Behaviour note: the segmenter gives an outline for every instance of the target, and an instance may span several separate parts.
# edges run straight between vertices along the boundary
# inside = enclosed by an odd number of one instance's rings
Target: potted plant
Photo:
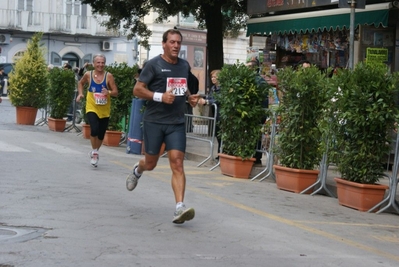
[[[113,146],[119,146],[122,134],[125,130],[126,127],[124,125],[128,120],[129,115],[133,97],[132,91],[136,80],[134,78],[137,71],[137,66],[130,67],[126,63],[122,63],[118,64],[114,63],[106,67],[106,71],[112,73],[114,77],[119,92],[118,97],[111,97],[111,108],[108,129],[106,132],[103,143],[104,145]]]
[[[50,85],[47,89],[48,107],[49,112],[48,125],[50,130],[63,132],[65,128],[66,122],[64,118],[68,111],[70,105],[73,100],[74,95],[74,91],[76,87],[76,82],[75,73],[71,70],[65,70],[58,68],[54,68],[49,71],[49,79]]]
[[[9,76],[9,80],[10,84],[8,88],[11,104],[16,107],[17,120],[17,124],[21,124],[34,125],[38,108],[46,107],[46,88],[48,88],[48,74],[46,62],[44,55],[44,50],[40,43],[43,33],[38,32],[28,41],[27,48],[22,57],[17,60],[13,70]]]
[[[221,103],[220,110],[220,120],[222,147],[222,153],[219,154],[220,167],[223,174],[238,178],[249,178],[252,167],[255,160],[253,157],[257,142],[261,135],[261,127],[260,120],[264,117],[266,112],[262,104],[267,97],[270,85],[265,81],[252,69],[243,64],[238,63],[224,66],[218,76],[218,80],[221,88],[219,94],[215,94],[215,99]],[[234,164],[230,169],[230,160],[233,160]]]
[[[332,156],[342,177],[336,179],[339,204],[363,211],[369,210],[381,202],[388,187],[384,185],[376,185],[384,175],[385,164],[392,139],[391,134],[398,116],[398,112],[395,102],[395,93],[397,89],[398,73],[390,74],[385,64],[379,63],[358,63],[354,70],[340,70],[333,79],[339,91],[335,97],[336,101],[333,102],[334,114],[333,129],[335,142]],[[364,200],[362,195],[364,190],[371,188],[371,191]],[[348,189],[352,192],[345,191],[347,186],[356,186],[355,189]],[[352,199],[352,193],[357,194]]]
[[[318,176],[319,170],[315,170],[320,162],[322,155],[322,138],[323,130],[321,122],[326,108],[329,92],[330,82],[325,73],[321,72],[317,66],[313,65],[307,68],[301,67],[295,69],[288,67],[282,70],[277,74],[278,78],[278,86],[282,96],[280,100],[280,104],[277,112],[281,117],[281,121],[278,129],[279,137],[278,145],[276,151],[280,161],[280,165],[274,165],[276,180],[276,184],[279,189],[285,190],[297,193],[301,192],[316,182]]]

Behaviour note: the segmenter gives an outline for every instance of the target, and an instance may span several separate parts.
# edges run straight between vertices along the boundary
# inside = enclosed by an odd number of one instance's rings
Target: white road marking
[[[71,149],[65,146],[53,143],[37,142],[32,143],[43,147],[47,149],[52,150],[58,153],[65,154],[83,154],[82,152]]]
[[[16,146],[0,141],[0,151],[5,152],[32,152],[21,147]]]

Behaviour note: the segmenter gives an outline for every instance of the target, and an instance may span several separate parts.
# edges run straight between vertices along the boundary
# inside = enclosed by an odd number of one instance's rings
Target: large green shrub
[[[395,94],[399,77],[398,73],[390,74],[385,64],[367,64],[362,62],[357,65],[354,70],[340,70],[333,79],[339,89],[332,106],[334,111],[334,120],[332,132],[334,133],[334,143],[333,158],[343,179],[366,184],[374,184],[383,176],[385,165],[390,148],[391,136],[398,115],[398,111],[395,102]]]
[[[330,88],[330,82],[325,73],[321,72],[315,65],[308,68],[300,68],[296,70],[290,67],[288,67],[278,72],[278,86],[281,91],[283,96],[280,100],[280,105],[278,113],[281,117],[281,121],[278,131],[279,135],[277,152],[282,166],[291,168],[313,170],[319,163],[323,154],[322,147],[322,137],[323,131],[321,122],[324,117]]]
[[[220,103],[220,125],[221,129],[220,133],[223,144],[223,153],[230,155],[237,156],[246,159],[252,158],[255,152],[256,144],[261,135],[261,119],[265,116],[266,112],[261,103],[267,98],[270,85],[260,79],[254,70],[249,68],[243,64],[237,63],[233,65],[225,65],[221,70],[218,76],[218,80],[221,88],[219,93],[215,95],[216,100]]]
[[[104,69],[109,72],[114,76],[115,82],[119,92],[118,97],[111,97],[111,112],[109,121],[108,130],[123,131],[123,126],[122,122],[123,118],[127,119],[130,113],[129,112],[132,103],[133,95],[133,88],[135,84],[136,80],[134,78],[138,70],[137,66],[130,67],[125,63],[116,64],[118,63],[112,63]]]
[[[75,73],[71,70],[65,70],[58,68],[54,68],[49,71],[49,77],[50,85],[47,90],[48,104],[49,111],[50,113],[50,117],[57,119],[62,119],[66,115],[71,104],[73,100],[74,95],[74,91],[76,87],[76,82]]]
[[[13,106],[22,106],[38,108],[44,108],[46,105],[46,90],[48,87],[48,79],[47,74],[48,74],[46,61],[44,55],[44,50],[40,43],[43,33],[40,32],[33,35],[31,39],[28,41],[27,48],[22,57],[17,60],[13,71],[10,73],[9,78],[10,85],[9,86],[10,100]]]

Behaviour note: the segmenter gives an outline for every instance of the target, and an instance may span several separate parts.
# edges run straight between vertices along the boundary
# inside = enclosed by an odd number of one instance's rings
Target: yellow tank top
[[[99,118],[106,118],[110,116],[111,99],[109,94],[104,96],[101,92],[102,88],[103,87],[107,88],[107,72],[105,72],[103,80],[98,84],[93,78],[93,71],[90,71],[90,82],[86,97],[86,112],[92,112],[96,113]]]

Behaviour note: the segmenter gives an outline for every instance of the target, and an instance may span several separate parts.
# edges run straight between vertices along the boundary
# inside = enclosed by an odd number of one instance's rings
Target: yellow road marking
[[[306,225],[303,223],[316,223],[314,222],[296,221],[288,219],[269,213],[253,208],[237,202],[231,200],[208,192],[200,189],[188,186],[187,189],[189,190],[229,205],[263,217],[291,226],[296,227],[303,230],[347,245],[352,246],[365,251],[399,262],[399,256],[368,246],[362,244],[347,238],[344,238]],[[133,167],[116,161],[112,161],[117,165],[130,169]],[[162,181],[169,183],[171,179],[168,179],[157,176],[156,179]],[[169,165],[159,165],[156,169],[164,169],[169,168]],[[329,224],[337,224],[347,225],[346,223],[334,222],[329,222]],[[365,226],[368,224],[348,224],[351,225],[361,225]],[[397,228],[397,226],[391,226],[391,228]],[[244,179],[236,179],[239,181]],[[151,173],[157,173],[152,171]],[[385,224],[384,227],[388,227]]]
[[[377,235],[379,236],[373,235],[372,237],[376,239],[384,242],[399,243],[399,237],[395,235],[396,236],[383,236]]]
[[[334,222],[312,221],[297,221],[298,223],[315,224],[320,224],[339,225],[351,226],[362,227],[371,227],[388,228],[392,228],[399,229],[399,225],[395,225],[377,224],[371,224],[353,223]]]
[[[345,238],[317,229],[305,225],[301,223],[268,213],[248,206],[242,204],[210,193],[197,188],[188,187],[188,189],[211,198],[230,205],[232,206],[272,220],[292,226],[296,227],[309,232],[315,234],[349,245],[375,254],[384,257],[397,261],[399,261],[399,256],[397,256],[375,248],[361,244],[350,239]]]

